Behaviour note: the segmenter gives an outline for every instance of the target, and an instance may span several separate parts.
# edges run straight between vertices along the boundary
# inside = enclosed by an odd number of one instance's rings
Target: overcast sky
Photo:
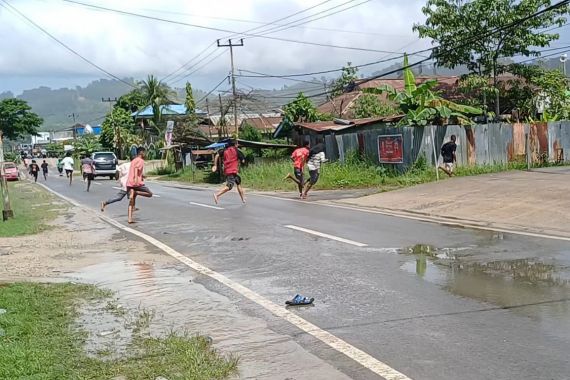
[[[418,50],[430,46],[429,41],[419,40],[412,30],[413,24],[424,20],[421,9],[426,0],[395,1],[391,0],[208,0],[136,0],[108,1],[100,0],[77,0],[87,3],[212,28],[241,32],[257,27],[252,33],[260,33],[276,27],[263,25],[316,5],[314,9],[277,22],[284,25],[307,16],[321,17],[349,7],[353,8],[303,25],[267,35],[274,37],[390,52]],[[46,30],[85,57],[114,75],[140,79],[151,73],[162,79],[221,38],[228,38],[228,33],[146,19],[93,9],[59,0],[5,0]],[[57,87],[83,85],[94,79],[107,76],[70,53],[20,16],[2,6],[0,0],[0,92],[10,90],[16,93],[42,85]],[[284,74],[332,69],[340,67],[348,61],[359,64],[390,57],[395,54],[315,46],[262,38],[253,38],[245,36],[245,47],[235,48],[236,67],[271,74]],[[180,72],[185,74],[202,67],[188,78],[178,76],[170,77],[168,82],[175,86],[182,86],[187,78],[196,87],[207,90],[215,86],[229,71],[229,55],[220,48],[211,46],[202,57],[208,58],[189,70]],[[240,86],[277,87],[291,82],[262,79],[242,78]],[[219,53],[224,55],[201,67]],[[368,68],[364,73],[376,70],[382,66]]]

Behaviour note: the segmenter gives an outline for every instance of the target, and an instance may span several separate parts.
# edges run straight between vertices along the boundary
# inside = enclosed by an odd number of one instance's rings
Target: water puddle
[[[458,249],[438,248],[421,244],[400,250],[405,259],[401,265],[401,270],[415,275],[427,281],[438,285],[455,295],[493,304],[500,308],[507,309],[540,322],[541,326],[555,335],[570,338],[569,322],[570,318],[570,266],[565,262],[553,259],[533,258],[517,258],[501,260],[477,260],[475,254],[468,248]]]

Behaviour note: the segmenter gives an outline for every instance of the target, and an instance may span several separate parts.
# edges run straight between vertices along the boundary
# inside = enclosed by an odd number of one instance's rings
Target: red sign
[[[378,136],[379,162],[382,163],[403,163],[403,137],[401,133],[396,135],[386,135]]]

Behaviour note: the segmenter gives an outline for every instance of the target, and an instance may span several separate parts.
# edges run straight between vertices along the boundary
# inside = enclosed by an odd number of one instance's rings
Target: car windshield
[[[11,169],[16,168],[15,164],[13,163],[5,163],[4,166],[5,169]]]
[[[94,155],[94,159],[97,160],[101,160],[114,161],[115,159],[115,157],[113,153],[98,153]]]

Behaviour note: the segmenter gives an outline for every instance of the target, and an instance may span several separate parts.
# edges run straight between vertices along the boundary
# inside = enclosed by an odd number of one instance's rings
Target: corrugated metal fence
[[[526,152],[526,139],[527,134],[533,162],[546,159],[553,161],[570,161],[570,121],[532,124],[510,124],[502,123],[467,126],[442,126],[408,127],[378,126],[372,129],[346,134],[325,136],[326,153],[329,159],[344,161],[350,152],[359,152],[379,165],[379,151],[378,136],[401,134],[403,139],[403,163],[389,164],[400,171],[405,171],[421,156],[425,157],[428,164],[433,165],[440,160],[440,149],[444,142],[449,141],[451,135],[457,135],[457,165],[480,165],[503,164],[517,160],[524,161]]]

